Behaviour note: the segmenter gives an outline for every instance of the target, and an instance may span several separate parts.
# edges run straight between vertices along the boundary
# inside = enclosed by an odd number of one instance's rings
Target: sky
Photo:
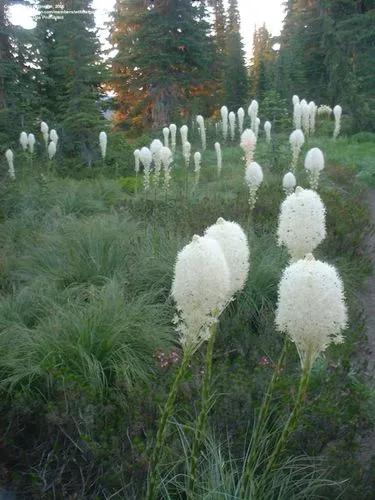
[[[242,34],[247,56],[250,57],[251,53],[252,41],[255,26],[259,26],[265,23],[270,32],[274,35],[278,35],[281,29],[284,16],[283,9],[283,0],[239,0],[239,5],[241,17],[241,22]],[[106,32],[103,24],[108,20],[109,14],[114,6],[115,0],[93,0],[93,6],[96,11],[96,22],[99,29],[102,41],[104,42],[106,38]],[[32,17],[35,12],[30,8],[20,5],[16,5],[11,8],[10,15],[12,24],[19,24],[27,28],[32,28],[34,24]]]

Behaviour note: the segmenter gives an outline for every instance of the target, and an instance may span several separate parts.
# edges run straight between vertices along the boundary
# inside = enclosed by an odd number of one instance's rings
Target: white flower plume
[[[286,268],[279,285],[278,296],[278,302],[276,314],[276,324],[279,331],[287,334],[296,345],[303,367],[307,361],[310,367],[319,354],[325,351],[331,343],[337,344],[342,343],[344,339],[341,333],[347,326],[347,311],[345,303],[343,283],[335,268],[329,264],[316,260],[309,254],[305,259],[297,261]]]
[[[190,164],[191,152],[191,145],[189,141],[186,141],[183,145],[183,155],[186,168],[188,168]]]
[[[225,141],[227,140],[228,130],[228,109],[226,106],[222,106],[220,111],[221,115],[222,123],[222,128],[224,140]]]
[[[246,282],[249,270],[249,263],[250,253],[247,238],[243,230],[240,225],[234,222],[227,221],[220,217],[215,224],[206,229],[205,236],[212,238],[220,244],[229,267],[230,275],[230,284],[229,297],[242,290]]]
[[[235,137],[236,116],[233,111],[231,111],[228,116],[229,119],[230,131],[231,140],[233,141]]]
[[[170,131],[169,127],[164,127],[162,131],[164,139],[164,145],[165,147],[169,147],[169,139]]]
[[[171,143],[172,151],[174,152],[176,148],[176,142],[177,126],[173,123],[169,125],[169,127],[171,135]]]
[[[146,191],[149,190],[150,186],[150,175],[152,160],[152,154],[150,150],[146,147],[142,147],[140,151],[140,160],[144,168],[144,188]]]
[[[282,183],[283,189],[286,195],[292,194],[296,185],[296,179],[293,173],[292,172],[288,172],[288,173],[284,175]]]
[[[293,120],[294,128],[297,129],[301,129],[302,125],[302,108],[300,103],[299,101],[295,103],[293,109]]]
[[[201,140],[202,146],[202,150],[205,151],[206,149],[206,134],[204,118],[202,115],[198,115],[196,118],[196,119],[199,129]]]
[[[246,163],[248,163],[252,161],[253,156],[257,141],[256,137],[254,133],[251,129],[247,129],[242,133],[241,138],[240,146],[244,152],[246,161]]]
[[[251,211],[254,207],[256,202],[257,196],[257,192],[260,186],[263,181],[263,172],[261,166],[256,162],[252,162],[246,167],[245,174],[245,181],[249,189],[249,203]]]
[[[215,148],[217,160],[217,165],[218,175],[220,176],[222,168],[222,155],[221,146],[219,142],[216,142],[214,146]]]
[[[8,165],[8,172],[11,179],[14,180],[16,176],[15,177],[14,160],[14,155],[12,150],[11,149],[7,149],[5,153],[5,157],[7,161]]]
[[[29,133],[28,136],[28,144],[30,153],[33,154],[34,150],[35,143],[36,141],[35,137],[33,133]]]
[[[99,135],[99,142],[102,158],[104,159],[106,155],[107,143],[107,135],[105,131],[101,131]]]
[[[335,122],[333,137],[335,139],[337,138],[340,132],[341,128],[341,124],[342,108],[340,105],[336,105],[333,109],[333,111]]]
[[[48,154],[49,160],[52,160],[54,157],[56,153],[56,143],[53,141],[51,141],[48,146]]]
[[[135,166],[135,170],[136,174],[138,174],[140,169],[140,150],[138,149],[136,149],[133,154],[134,154]]]
[[[28,137],[26,132],[22,131],[20,134],[19,141],[21,146],[24,151],[26,151],[28,146]]]
[[[301,149],[305,141],[305,138],[303,133],[301,129],[296,129],[290,134],[289,141],[291,146],[292,154],[291,171],[295,174],[296,170]]]
[[[326,236],[325,213],[325,208],[318,194],[314,191],[297,187],[294,193],[290,194],[281,204],[277,234],[278,238],[278,244],[286,246],[293,260],[304,258],[307,254],[312,253]]]
[[[192,242],[187,245],[178,253],[174,271],[174,276],[171,293],[175,301],[178,312],[177,325],[177,330],[180,334],[180,341],[183,347],[195,347],[208,338],[208,331],[211,325],[215,323],[228,302],[230,287],[230,272],[223,251],[218,242],[211,238],[194,236]]]
[[[46,149],[48,148],[49,136],[49,127],[47,123],[42,121],[40,127],[41,133],[42,133],[46,148]]]
[[[267,120],[264,124],[264,130],[266,135],[266,139],[267,143],[270,143],[271,139],[271,130],[272,126],[270,122],[268,121]]]
[[[55,142],[55,143],[57,147],[59,137],[55,129],[51,129],[50,134],[50,140],[54,142]]]
[[[241,107],[240,107],[237,112],[238,121],[239,127],[239,131],[241,135],[243,131],[244,120],[245,116],[245,110]]]
[[[188,140],[188,127],[187,125],[182,125],[180,128],[180,132],[182,145],[183,147],[184,143]]]
[[[325,164],[323,152],[318,148],[311,148],[307,153],[305,159],[305,168],[309,174],[310,184],[311,188],[316,190],[318,186],[320,173],[324,168]]]
[[[171,176],[171,166],[173,159],[172,151],[167,147],[163,146],[160,151],[160,159],[163,166],[164,172],[164,189],[167,191],[169,188]]]
[[[248,109],[248,114],[250,118],[251,122],[251,129],[256,135],[256,120],[258,113],[259,106],[257,101],[253,99]]]

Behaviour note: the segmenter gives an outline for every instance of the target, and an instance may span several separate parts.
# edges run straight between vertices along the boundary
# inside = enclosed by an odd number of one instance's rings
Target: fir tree
[[[186,106],[190,97],[199,94],[208,82],[212,54],[208,32],[209,26],[203,18],[202,4],[193,1],[179,0],[155,0],[148,5],[140,0],[117,0],[112,37],[118,52],[113,61],[115,88],[119,96],[119,116],[123,115],[128,121],[145,126],[151,123],[155,128],[169,124],[177,110],[182,114],[186,113]],[[126,105],[123,100],[127,94],[136,96],[135,104]],[[127,11],[131,15],[127,18],[123,16]]]
[[[251,68],[251,86],[252,94],[259,99],[263,98],[265,93],[273,87],[273,73],[275,57],[275,53],[272,48],[273,40],[265,25],[255,30],[253,40],[253,54]]]
[[[51,119],[57,122],[65,151],[80,152],[82,157],[90,164],[94,157],[101,118],[100,108],[101,84],[105,78],[100,56],[100,45],[96,34],[94,15],[91,6],[91,0],[58,0],[58,4],[63,4],[64,10],[69,11],[80,11],[79,14],[63,14],[61,19],[40,19],[37,27],[41,45],[41,68],[43,76],[41,90],[44,107]],[[43,0],[43,4],[51,4],[50,0]]]
[[[244,52],[240,29],[240,17],[237,0],[229,0],[228,15],[228,20],[226,34],[225,80],[225,104],[230,108],[235,109],[245,104],[248,97],[248,76],[244,61]]]

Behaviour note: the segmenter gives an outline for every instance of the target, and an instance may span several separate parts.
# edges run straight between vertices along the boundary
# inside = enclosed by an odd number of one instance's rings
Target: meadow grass
[[[219,217],[239,222],[249,237],[252,265],[243,293],[227,308],[219,324],[213,371],[215,405],[209,413],[209,425],[215,435],[226,436],[231,444],[223,448],[220,440],[207,438],[203,460],[199,461],[199,498],[237,498],[244,454],[249,444],[249,433],[284,340],[274,329],[274,313],[279,279],[288,259],[285,249],[278,247],[275,235],[279,206],[284,197],[280,180],[287,171],[291,156],[286,135],[277,135],[270,145],[260,140],[254,157],[264,168],[265,177],[255,209],[250,214],[241,149],[223,146],[223,171],[219,178],[212,140],[203,156],[199,185],[191,169],[187,175],[179,152],[172,174],[171,189],[166,193],[152,184],[147,194],[129,170],[117,177],[112,166],[79,180],[68,177],[65,170],[46,173],[42,164],[31,171],[25,167],[20,180],[2,183],[0,204],[2,257],[0,265],[0,322],[2,414],[9,423],[4,439],[9,461],[23,479],[10,481],[32,497],[80,495],[84,497],[142,498],[150,450],[155,436],[159,405],[163,403],[176,368],[168,356],[172,350],[181,356],[173,329],[174,308],[169,295],[177,251]],[[355,295],[371,267],[360,246],[370,228],[367,210],[362,200],[363,187],[358,181],[372,153],[372,143],[316,137],[304,147],[321,146],[329,163],[321,178],[319,191],[327,208],[327,239],[317,250],[318,257],[336,265],[345,282],[351,319],[344,346],[333,347],[314,367],[307,408],[286,453],[290,457],[306,454],[321,458],[337,482],[349,480],[339,488],[343,498],[369,498],[370,484],[361,484],[361,475],[353,456],[357,433],[366,423],[367,389],[361,378],[361,366],[353,357],[363,336],[363,317]],[[181,440],[180,425],[187,429],[197,410],[203,353],[198,351],[177,400],[176,425],[172,425],[164,454],[160,489],[164,498],[180,498],[188,465],[181,458],[190,435]],[[288,458],[272,479],[254,478],[254,499],[338,497],[323,469],[299,459]],[[279,424],[293,401],[299,363],[292,345],[288,347],[286,363],[276,386],[269,429]],[[301,157],[297,173],[298,183],[307,188],[308,184]],[[193,152],[199,148],[193,135]],[[169,466],[178,461],[177,470]]]

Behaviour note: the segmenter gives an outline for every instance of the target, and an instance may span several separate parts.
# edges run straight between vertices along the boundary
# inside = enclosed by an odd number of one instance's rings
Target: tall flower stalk
[[[228,110],[227,106],[222,106],[220,111],[221,115],[221,119],[222,129],[224,141],[228,140],[227,139],[228,133]]]
[[[335,139],[337,138],[340,132],[341,128],[341,124],[342,108],[340,105],[336,105],[333,109],[333,111],[335,122],[333,136],[334,140]]]
[[[170,124],[169,126],[171,137],[171,142],[172,152],[174,153],[176,149],[176,144],[177,126],[174,124]]]
[[[261,166],[255,162],[251,162],[247,167],[245,173],[245,181],[249,189],[249,202],[250,210],[253,210],[255,206],[257,198],[257,193],[260,186],[263,181],[263,172]]]
[[[205,151],[206,149],[206,133],[204,119],[202,115],[198,115],[196,119],[199,129],[202,147],[202,151]]]
[[[215,145],[215,149],[217,160],[217,169],[218,175],[220,178],[222,167],[222,153],[221,146],[219,142],[216,142]]]
[[[232,111],[231,111],[228,116],[229,120],[230,130],[230,136],[232,141],[234,140],[235,136],[236,117],[235,113]]]
[[[239,133],[242,134],[244,125],[245,112],[243,108],[241,107],[240,107],[237,112],[238,121],[239,129]]]
[[[299,156],[303,145],[305,141],[305,138],[303,133],[301,129],[295,129],[290,135],[289,140],[291,147],[292,152],[291,171],[295,175],[298,163]]]

